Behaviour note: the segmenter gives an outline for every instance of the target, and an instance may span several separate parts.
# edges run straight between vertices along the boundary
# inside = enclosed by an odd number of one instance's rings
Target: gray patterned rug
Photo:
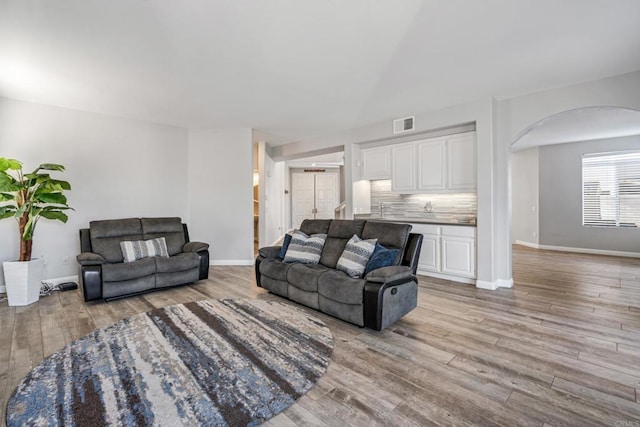
[[[73,342],[46,359],[25,377],[9,399],[7,407],[7,426],[37,425],[118,426],[156,425],[160,426],[203,425],[239,426],[259,424],[287,408],[299,397],[309,390],[325,372],[332,355],[333,337],[323,322],[286,303],[272,301],[227,299],[223,300],[209,300],[166,307],[119,321]]]

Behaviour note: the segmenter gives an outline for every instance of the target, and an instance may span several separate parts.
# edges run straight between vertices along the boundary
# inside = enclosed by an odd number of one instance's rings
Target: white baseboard
[[[470,278],[461,277],[449,275],[435,272],[423,270],[417,270],[417,274],[420,275],[433,277],[452,281],[460,283],[469,284],[476,284],[476,279]]]
[[[519,240],[516,240],[515,243],[520,245],[537,249],[558,251],[567,252],[591,254],[600,255],[615,256],[636,258],[640,258],[640,253],[634,252],[630,252],[609,250],[605,250],[585,248],[565,247],[561,246],[543,245],[528,242]]]
[[[492,290],[496,290],[500,288],[513,288],[513,279],[499,279],[492,282],[479,280],[476,281],[476,287],[480,289]]]
[[[539,247],[540,245],[536,243],[529,242],[520,240],[516,240],[515,243],[516,244],[523,246],[529,247],[531,248],[540,249]]]
[[[40,282],[46,282],[53,285],[58,285],[62,283],[71,282],[79,283],[79,278],[76,274],[75,276],[70,276],[55,278],[44,279]]]
[[[254,259],[249,259],[251,260],[211,260],[210,263],[211,266],[250,266],[254,264]]]

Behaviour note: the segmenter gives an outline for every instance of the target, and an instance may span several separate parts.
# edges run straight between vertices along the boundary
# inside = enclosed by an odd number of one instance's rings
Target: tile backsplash
[[[391,192],[391,180],[371,180],[371,213],[378,213],[381,203],[384,207],[384,214],[388,216],[411,216],[411,214],[421,214],[425,212],[425,205],[430,204],[432,212],[436,214],[453,215],[463,215],[476,216],[477,212],[477,195],[473,193],[437,194],[397,194]]]

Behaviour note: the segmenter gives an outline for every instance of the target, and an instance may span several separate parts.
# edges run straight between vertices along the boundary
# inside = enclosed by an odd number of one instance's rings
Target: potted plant
[[[9,305],[28,305],[38,300],[44,259],[32,260],[32,246],[34,230],[40,218],[57,220],[67,223],[68,217],[64,211],[70,209],[63,191],[72,189],[68,182],[52,178],[47,171],[56,171],[61,172],[65,169],[63,165],[45,163],[40,165],[31,173],[23,173],[22,163],[16,160],[0,157],[0,219],[13,217],[16,221],[18,226],[20,239],[20,251],[19,260],[3,262],[4,275]]]

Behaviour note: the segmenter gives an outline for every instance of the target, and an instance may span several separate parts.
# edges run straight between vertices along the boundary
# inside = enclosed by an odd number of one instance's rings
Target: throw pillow
[[[121,249],[123,254],[124,262],[131,262],[139,259],[156,256],[169,257],[165,237],[157,238],[148,240],[134,241],[124,241],[120,242]]]
[[[327,236],[326,234],[314,234],[309,236],[299,230],[295,230],[285,254],[283,262],[288,263],[293,263],[295,262],[307,264],[316,264],[319,262],[321,255]]]
[[[371,271],[379,268],[393,265],[397,256],[399,252],[399,249],[394,249],[386,248],[378,243],[376,243],[375,249],[372,255],[367,264],[363,274],[365,275]]]
[[[288,248],[292,238],[292,234],[286,233],[288,234],[285,234],[284,240],[280,250],[278,254],[278,258],[280,259],[284,259]]]
[[[363,273],[368,262],[375,249],[377,239],[362,240],[361,238],[354,234],[350,240],[347,243],[344,250],[337,263],[336,269],[342,271],[343,271],[353,278],[357,278],[362,277]]]

